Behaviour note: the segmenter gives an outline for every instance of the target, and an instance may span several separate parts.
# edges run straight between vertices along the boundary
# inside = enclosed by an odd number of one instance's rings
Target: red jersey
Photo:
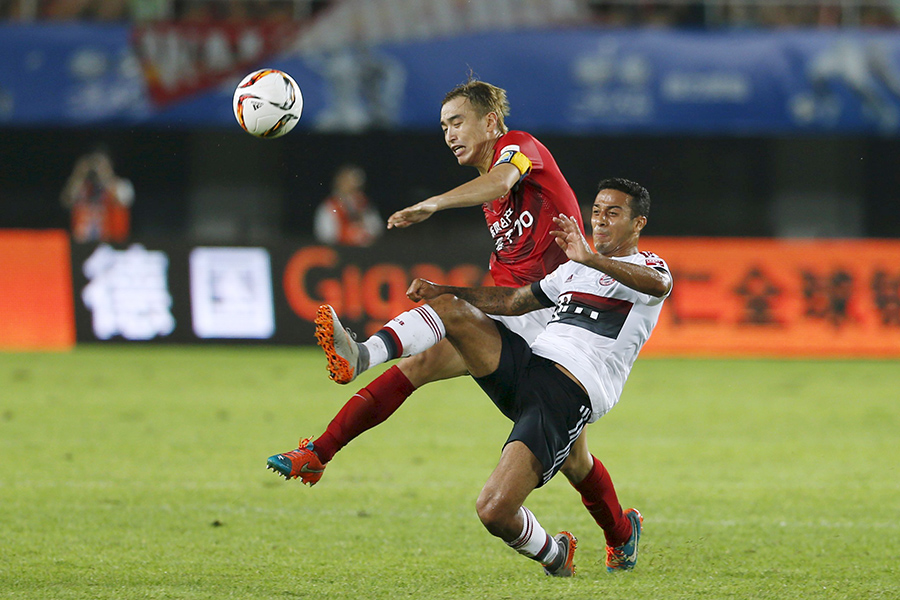
[[[549,232],[556,227],[551,218],[563,213],[575,219],[583,233],[584,227],[580,209],[574,193],[559,169],[556,161],[544,145],[528,133],[521,131],[509,131],[495,142],[492,167],[505,162],[511,162],[524,172],[522,179],[505,196],[483,204],[486,222],[495,245],[490,261],[490,271],[496,286],[517,287],[538,281],[568,260]],[[530,171],[523,168],[522,154],[530,161]]]

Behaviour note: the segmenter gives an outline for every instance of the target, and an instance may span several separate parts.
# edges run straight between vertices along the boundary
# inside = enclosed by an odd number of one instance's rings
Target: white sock
[[[367,368],[386,362],[391,359],[386,345],[383,339],[376,335],[374,335],[360,345],[365,346],[369,353],[368,364],[364,366]]]
[[[428,305],[423,305],[402,313],[387,323],[383,327],[364,343],[370,353],[369,366],[374,366],[392,359],[418,354],[437,344],[446,334],[444,324],[433,308]],[[379,338],[379,342],[371,341],[375,338]]]
[[[513,549],[527,557],[537,561],[546,566],[552,563],[559,553],[558,544],[545,531],[531,512],[523,506],[519,511],[523,517],[524,523],[523,530],[519,537],[508,544]]]

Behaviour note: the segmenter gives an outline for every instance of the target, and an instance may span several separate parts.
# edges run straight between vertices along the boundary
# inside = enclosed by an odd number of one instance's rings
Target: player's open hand
[[[409,299],[415,302],[425,301],[430,300],[442,294],[441,286],[424,279],[418,278],[411,283],[406,294]]]
[[[554,237],[557,244],[565,253],[570,260],[583,263],[596,253],[588,243],[574,219],[562,214],[557,217],[554,217],[553,220],[558,229],[550,232]]]
[[[398,228],[404,228],[423,221],[430,217],[435,211],[434,203],[427,200],[408,207],[394,213],[388,218],[387,225],[387,229]]]

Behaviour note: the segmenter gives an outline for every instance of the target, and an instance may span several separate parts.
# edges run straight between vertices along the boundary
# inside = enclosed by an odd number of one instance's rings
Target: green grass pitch
[[[637,570],[612,576],[605,572],[602,535],[561,475],[532,495],[527,504],[549,532],[569,529],[579,537],[578,575],[569,581],[545,577],[538,565],[516,554],[482,528],[474,512],[474,500],[495,463],[510,426],[470,380],[464,378],[424,387],[385,424],[359,438],[337,456],[315,489],[282,480],[263,468],[268,455],[294,448],[299,435],[317,435],[357,385],[341,387],[329,382],[317,349],[89,346],[61,354],[0,354],[0,598],[47,600],[82,599],[463,599],[549,599],[826,598],[867,599],[900,597],[900,363],[894,361],[638,360],[619,406],[588,429],[592,450],[609,467],[624,506],[637,506],[646,517]]]

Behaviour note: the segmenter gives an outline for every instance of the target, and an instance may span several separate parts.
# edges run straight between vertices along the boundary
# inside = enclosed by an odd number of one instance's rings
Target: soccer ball
[[[277,138],[291,131],[297,123],[302,113],[303,101],[301,90],[295,80],[284,72],[273,69],[262,69],[247,75],[236,88],[233,99],[233,108],[236,119],[243,129],[254,136],[265,138]]]

